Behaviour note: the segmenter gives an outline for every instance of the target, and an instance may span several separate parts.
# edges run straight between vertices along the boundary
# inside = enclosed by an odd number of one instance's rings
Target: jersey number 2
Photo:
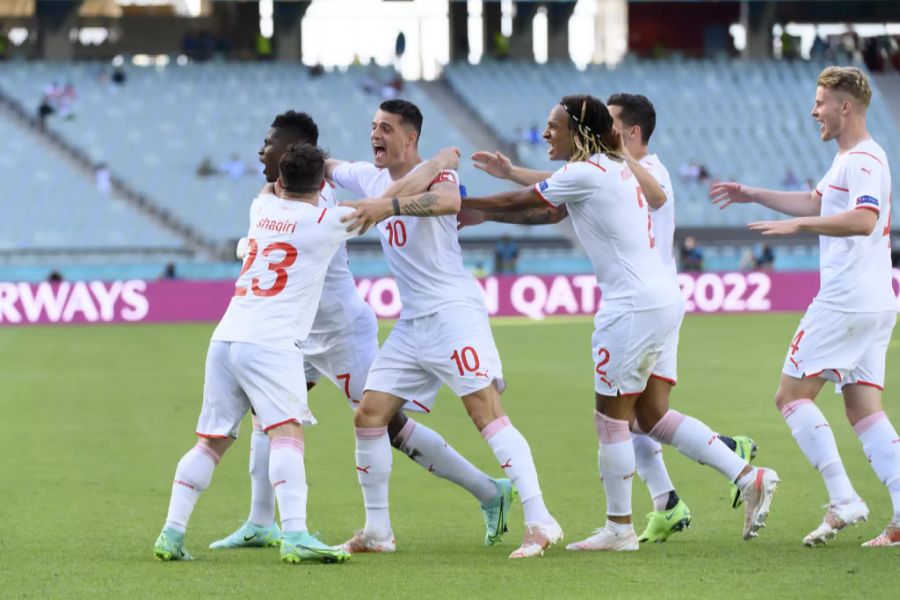
[[[266,257],[274,251],[284,251],[284,256],[280,262],[268,264],[268,269],[277,275],[274,284],[268,288],[261,288],[259,278],[255,277],[251,280],[251,285],[250,289],[255,296],[264,297],[269,297],[277,295],[285,288],[288,278],[287,269],[296,262],[298,255],[297,248],[285,242],[275,242],[263,248],[262,255]],[[258,241],[250,238],[247,253],[247,258],[239,275],[239,279],[248,271],[256,259],[258,252]],[[248,287],[236,287],[235,296],[247,296]]]
[[[652,226],[652,221],[648,205],[648,235],[650,248],[655,248],[655,238],[653,237]],[[636,188],[637,197],[637,201],[639,208],[643,208],[645,199],[641,186]]]

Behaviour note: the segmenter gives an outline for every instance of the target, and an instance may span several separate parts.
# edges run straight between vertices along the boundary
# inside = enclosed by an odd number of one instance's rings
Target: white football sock
[[[900,518],[900,438],[884,412],[880,411],[861,420],[853,428],[863,445],[863,449],[873,469],[880,480],[888,487],[891,497],[895,519]]]
[[[257,416],[253,415],[253,430],[250,442],[249,471],[251,482],[251,504],[248,522],[262,527],[268,527],[274,523],[275,515],[275,494],[269,476],[270,441],[268,436],[263,430]]]
[[[780,410],[794,438],[811,465],[821,473],[829,495],[830,501],[834,503],[845,503],[855,500],[858,496],[847,475],[839,455],[832,430],[827,420],[812,400],[800,399],[786,404]]]
[[[307,497],[308,491],[305,473],[304,456],[304,446],[302,442],[290,437],[278,437],[271,441],[271,447],[269,465],[269,479],[277,499],[283,532],[300,532],[307,531],[306,519],[307,515]]]
[[[712,467],[734,482],[748,463],[729,449],[708,426],[696,419],[669,409],[649,433],[651,437],[663,443],[675,446],[681,453],[698,462]]]
[[[665,510],[670,492],[674,491],[674,486],[667,471],[662,454],[662,445],[645,434],[632,433],[632,440],[634,448],[636,471],[638,475],[646,484],[654,505],[654,510],[658,511]]]
[[[479,470],[455,450],[436,432],[422,424],[408,418],[404,426],[393,441],[400,450],[425,469],[437,476],[448,480],[464,488],[477,498],[480,503],[485,503],[495,498],[498,492],[497,487],[489,476]]]
[[[632,515],[631,499],[633,478],[635,470],[635,453],[628,421],[614,419],[595,411],[595,424],[599,440],[598,460],[601,479],[606,497],[606,512],[608,516],[624,517]]]
[[[508,417],[504,416],[493,421],[484,427],[481,432],[507,476],[518,490],[522,500],[525,523],[547,523],[553,521],[552,517],[544,504],[536,470],[528,443],[518,430],[512,425]]]
[[[366,515],[366,521],[364,531],[377,539],[389,538],[392,534],[389,510],[389,479],[392,468],[392,453],[386,426],[377,428],[356,428],[356,466],[358,479],[362,489]]]
[[[210,484],[214,470],[220,458],[208,445],[198,443],[185,454],[178,463],[172,488],[172,492],[165,526],[180,532],[185,532],[190,517],[199,496]]]

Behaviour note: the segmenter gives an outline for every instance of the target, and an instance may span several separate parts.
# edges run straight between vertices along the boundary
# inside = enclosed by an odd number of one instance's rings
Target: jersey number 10
[[[254,277],[251,281],[250,291],[256,296],[263,297],[269,297],[277,295],[285,288],[288,278],[287,269],[296,262],[298,255],[297,249],[290,244],[283,242],[274,242],[265,247],[262,251],[262,255],[266,257],[273,252],[280,251],[284,252],[284,256],[281,261],[268,264],[268,270],[275,272],[276,276],[274,284],[268,288],[261,288],[259,277]],[[258,241],[251,238],[248,245],[247,256],[238,278],[239,280],[251,267],[257,257],[258,251]],[[235,290],[235,296],[246,296],[249,288],[242,286],[237,286]]]

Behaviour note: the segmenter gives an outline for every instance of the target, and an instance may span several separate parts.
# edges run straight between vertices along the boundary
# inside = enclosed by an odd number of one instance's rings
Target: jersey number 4
[[[296,262],[298,255],[297,248],[285,242],[274,242],[265,247],[262,251],[263,257],[268,257],[271,253],[280,251],[285,253],[282,260],[268,265],[268,270],[275,272],[276,276],[274,284],[268,288],[261,288],[259,278],[255,277],[251,280],[250,290],[255,296],[264,297],[269,297],[277,295],[285,288],[288,278],[287,269]],[[244,275],[251,267],[257,257],[258,251],[258,241],[251,238],[248,245],[247,256],[238,279]],[[246,296],[249,288],[239,285],[235,290],[235,296]]]
[[[652,226],[652,221],[651,216],[649,212],[649,206],[648,209],[648,235],[650,248],[655,248],[655,238],[653,237]],[[645,202],[645,198],[641,187],[637,187],[636,190],[638,207],[643,208]]]

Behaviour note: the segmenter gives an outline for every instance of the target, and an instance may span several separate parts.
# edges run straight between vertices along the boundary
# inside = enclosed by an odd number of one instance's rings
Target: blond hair
[[[864,108],[869,106],[873,94],[867,77],[861,69],[853,67],[828,66],[820,74],[817,81],[817,85],[827,89],[844,92],[850,95]]]
[[[593,154],[604,154],[612,159],[621,161],[622,157],[616,151],[611,148],[613,141],[613,120],[606,106],[596,98],[590,95],[571,95],[561,99],[560,104],[569,116],[570,132],[574,150],[569,160],[573,162],[588,160]]]

